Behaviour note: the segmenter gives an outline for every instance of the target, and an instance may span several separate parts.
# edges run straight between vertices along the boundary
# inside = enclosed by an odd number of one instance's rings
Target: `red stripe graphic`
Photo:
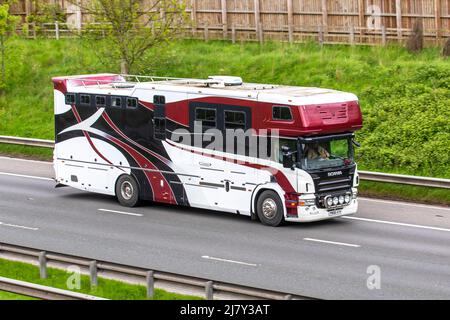
[[[86,138],[94,151],[106,162],[112,165],[114,165],[108,159],[101,154],[95,146],[91,139],[91,138],[88,133],[89,132],[83,131],[83,133]],[[82,120],[75,107],[72,104],[72,110],[76,118],[78,123],[81,123]]]
[[[274,175],[277,181],[280,185],[283,190],[287,193],[292,193],[296,192],[292,185],[284,174],[279,170],[275,168],[258,164],[247,162],[243,162],[236,159],[229,158],[225,157],[217,157],[207,154],[181,147],[176,145],[172,143],[168,140],[166,140],[167,143],[175,147],[186,151],[205,156],[216,159],[222,159],[225,161],[253,168],[267,171]]]

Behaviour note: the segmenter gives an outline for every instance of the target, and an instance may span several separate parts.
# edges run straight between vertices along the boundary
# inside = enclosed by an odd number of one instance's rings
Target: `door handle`
[[[200,166],[211,167],[211,163],[201,162],[199,162],[199,164]]]

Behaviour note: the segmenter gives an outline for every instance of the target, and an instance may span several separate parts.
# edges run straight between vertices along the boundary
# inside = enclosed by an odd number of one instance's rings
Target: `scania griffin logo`
[[[334,172],[328,172],[328,177],[336,176],[344,174],[341,172],[343,171],[336,171]]]

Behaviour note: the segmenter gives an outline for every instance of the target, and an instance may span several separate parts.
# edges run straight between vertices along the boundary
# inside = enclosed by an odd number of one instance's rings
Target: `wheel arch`
[[[131,170],[130,173],[126,173],[126,172],[119,175],[117,177],[114,184],[114,193],[117,198],[117,194],[116,192],[117,188],[117,184],[120,178],[124,176],[130,176],[135,180],[137,184],[139,189],[138,191],[139,196],[141,196],[141,192],[142,188],[139,181],[136,176]]]
[[[279,185],[275,184],[263,184],[265,185],[260,185],[255,188],[252,194],[251,207],[251,215],[253,218],[257,218],[256,209],[256,204],[260,195],[265,191],[272,191],[276,193],[279,197],[281,201],[283,204],[283,214],[286,219],[287,214],[287,210],[285,205],[285,201],[284,195],[285,193]]]

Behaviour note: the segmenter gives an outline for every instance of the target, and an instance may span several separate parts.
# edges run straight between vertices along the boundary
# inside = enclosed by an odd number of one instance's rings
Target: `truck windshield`
[[[322,169],[346,166],[350,165],[354,163],[353,156],[353,149],[351,143],[351,139],[344,138],[342,139],[303,143],[300,144],[301,149],[300,166],[306,170],[318,170]]]

